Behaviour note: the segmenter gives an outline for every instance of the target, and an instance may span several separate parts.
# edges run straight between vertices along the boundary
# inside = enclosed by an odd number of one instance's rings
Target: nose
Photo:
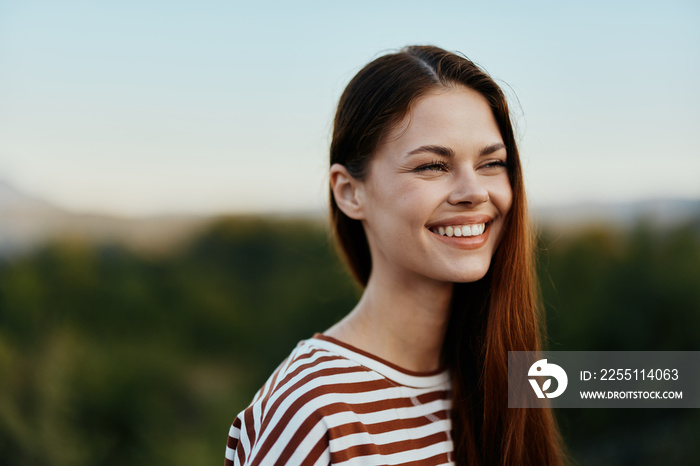
[[[489,192],[480,179],[474,170],[465,170],[464,172],[455,177],[451,193],[449,195],[447,200],[451,205],[467,204],[473,207],[481,204],[489,200]]]

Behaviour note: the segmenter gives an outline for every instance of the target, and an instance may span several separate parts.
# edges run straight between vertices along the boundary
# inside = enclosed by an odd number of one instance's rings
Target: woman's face
[[[463,86],[437,89],[419,99],[406,119],[392,131],[374,155],[366,179],[358,183],[357,194],[364,226],[372,255],[373,273],[400,274],[402,279],[409,279],[411,275],[446,282],[470,282],[480,279],[486,274],[502,233],[504,220],[512,204],[512,192],[506,166],[506,149],[490,107],[480,94]]]

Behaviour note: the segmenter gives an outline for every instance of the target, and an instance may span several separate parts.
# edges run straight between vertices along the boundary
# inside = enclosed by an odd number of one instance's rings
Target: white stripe
[[[452,451],[452,442],[444,441],[423,448],[410,450],[389,455],[371,455],[354,457],[339,463],[333,463],[337,466],[363,466],[386,465],[393,465],[424,460],[443,453],[448,453]],[[443,463],[451,465],[455,463],[453,463]]]
[[[353,434],[330,440],[331,451],[341,451],[357,445],[370,444],[380,446],[394,443],[402,441],[407,441],[421,439],[437,433],[443,432],[447,429],[451,428],[451,422],[446,421],[413,428],[395,430],[379,434],[371,435],[365,432]]]
[[[438,374],[431,376],[416,376],[407,374],[386,365],[373,358],[368,357],[357,353],[349,349],[331,342],[319,339],[311,339],[307,341],[310,345],[325,349],[330,352],[340,355],[355,361],[364,366],[371,369],[400,384],[410,387],[423,388],[433,387],[443,383],[449,379],[449,375],[448,371],[444,371]]]
[[[285,377],[297,370],[303,366],[311,366],[304,369],[307,371],[316,366],[318,359],[325,357],[336,357],[339,356],[318,348],[307,347],[306,351],[292,354],[290,362],[278,377],[275,388],[279,387]],[[358,364],[345,358],[343,359],[336,359],[329,361],[324,361],[323,364],[329,364],[338,363],[348,367],[357,366]]]
[[[298,446],[286,464],[289,466],[297,466],[303,464],[306,458],[319,441],[322,438],[326,435],[327,429],[323,422],[318,422],[311,430]],[[288,442],[285,442],[285,447]]]
[[[229,430],[229,436],[234,438],[238,438],[240,435],[240,429],[236,427],[232,424]]]
[[[330,449],[328,446],[325,451],[321,454],[319,458],[313,466],[326,466],[330,465],[331,461],[330,453]]]
[[[310,452],[327,433],[328,429],[356,422],[367,425],[396,420],[405,421],[415,418],[425,417],[434,421],[421,426],[394,430],[380,434],[356,433],[333,439],[316,463],[320,466],[330,464],[330,451],[341,451],[354,446],[368,444],[380,446],[406,440],[416,440],[440,432],[450,433],[451,419],[438,419],[436,413],[451,410],[451,399],[437,399],[422,405],[417,398],[438,391],[450,391],[450,377],[446,372],[432,376],[413,376],[387,366],[376,360],[325,340],[311,339],[300,343],[261,388],[250,407],[253,415],[252,426],[246,426],[243,412],[238,416],[241,421],[241,429],[231,426],[228,435],[239,441],[237,448],[244,450],[247,462],[252,458],[260,460],[270,453],[265,462],[273,461],[287,446],[303,422],[319,409],[337,403],[347,403],[347,410],[322,418],[298,445],[286,465],[302,464]],[[381,380],[385,378],[399,385],[361,392],[343,393],[327,393],[310,400],[294,412],[287,425],[268,451],[259,451],[273,430],[295,402],[314,389],[340,384],[350,384],[356,387],[358,383]],[[429,458],[438,454],[452,452],[452,441],[448,440],[421,448],[384,456],[380,455],[361,456],[342,463],[343,466],[381,464],[397,464]],[[354,413],[352,405],[386,401],[390,408],[368,413]],[[344,369],[362,366],[371,370],[322,376],[316,373],[329,369]],[[261,423],[275,404],[285,396],[270,419],[266,432],[260,432]],[[253,428],[257,435],[255,445],[251,446],[247,433],[247,427]],[[226,458],[238,463],[236,451],[226,446]],[[284,393],[300,381],[310,376],[310,380],[288,394]],[[285,377],[304,366],[308,366],[285,383]],[[411,402],[408,406],[396,407],[398,400]],[[343,358],[318,362],[321,358],[329,356]],[[262,401],[266,403],[266,412],[262,412]]]
[[[425,459],[444,453],[452,452],[453,446],[451,441],[444,441],[438,443],[432,444],[420,449],[414,449],[407,451],[385,456],[384,459],[386,464],[393,465],[414,461],[417,459]],[[453,463],[445,463],[449,465]]]
[[[263,398],[276,389],[286,376],[300,366],[307,363],[316,361],[320,357],[328,353],[322,350],[309,347],[301,342],[297,346],[289,356],[279,365],[268,379],[265,384],[254,397],[253,402],[254,403]],[[312,351],[316,350],[315,354],[302,360],[298,358],[314,352]],[[274,384],[271,382],[275,379]]]
[[[324,418],[329,427],[335,427],[352,422],[357,421],[365,425],[374,424],[387,421],[387,419],[392,419],[409,420],[415,418],[432,415],[441,411],[449,411],[451,407],[451,401],[447,400],[437,400],[417,407],[413,406],[404,408],[390,407],[385,410],[379,410],[366,413],[355,413],[352,409],[353,401],[345,399],[343,400],[350,405],[348,410],[329,415]],[[362,393],[352,394],[358,397],[357,403],[363,403],[367,402],[367,398]],[[399,398],[393,398],[386,401],[391,401],[399,399]],[[395,414],[400,410],[400,415]]]
[[[269,422],[270,428],[263,432],[260,438],[259,445],[262,445],[273,429],[287,412],[292,404],[296,402],[303,395],[316,388],[336,384],[343,384],[377,380],[377,374],[369,372],[365,372],[346,374],[340,374],[316,377],[298,389],[289,394],[279,405]],[[299,409],[289,421],[289,426],[294,426],[284,430],[293,430],[295,426],[300,426],[303,421],[318,408],[339,401],[341,397],[344,400],[357,395],[353,393],[347,394],[340,394],[333,393],[316,397]],[[387,389],[371,392],[367,392],[368,395],[372,394],[375,399],[386,399]],[[281,390],[273,399],[276,400],[283,394]],[[268,403],[267,407],[271,409],[273,403],[272,398]],[[394,386],[387,391],[395,390]]]
[[[244,418],[245,411],[238,416],[241,421],[241,425],[240,430],[243,435],[240,436],[238,449],[239,448],[243,449],[244,456],[247,460],[249,458],[251,453],[252,447],[250,440],[247,434],[246,426]]]
[[[303,370],[282,385],[278,385],[266,403],[266,409],[269,411],[281,397],[285,396],[287,391],[301,380],[308,376],[327,369],[357,367],[357,364],[347,360],[322,361]],[[308,391],[310,384],[316,383],[320,379],[328,381],[333,377],[337,377],[340,375],[347,375],[350,383],[367,378],[370,380],[378,380],[377,374],[367,371],[361,373],[341,374],[333,376],[320,376],[313,379],[309,383],[305,384],[293,391],[290,395]],[[261,414],[267,418],[267,412]]]
[[[295,431],[295,427],[301,425],[307,417],[320,407],[337,402],[343,402],[350,405],[378,401],[389,401],[397,399],[408,399],[405,387],[395,386],[388,388],[364,392],[336,393],[321,396],[309,401],[310,407],[306,405],[298,410],[290,420],[288,429]],[[265,442],[272,429],[299,398],[316,388],[337,384],[352,384],[382,379],[379,375],[371,371],[355,373],[330,375],[317,377],[287,395],[277,408],[269,423],[270,428],[261,434],[256,444],[261,445]],[[301,372],[288,383],[280,387],[267,402],[266,408],[272,409],[276,401],[285,394],[284,388],[291,386],[311,373],[325,369],[346,366],[345,360],[322,362]],[[418,417],[445,409],[449,409],[450,403],[446,400],[439,399],[422,405],[399,408],[390,408],[391,411],[401,411],[402,415],[397,417],[402,419]],[[393,419],[396,415],[389,415]],[[267,417],[267,412],[262,414]]]
[[[368,392],[364,392],[359,397],[357,393],[330,393],[318,396],[302,406],[294,413],[283,432],[270,449],[274,451],[281,451],[304,421],[320,408],[336,403],[344,403],[351,404],[358,401],[365,403],[382,400],[389,400],[400,397],[402,387],[389,387]],[[335,382],[348,383],[348,379],[356,379],[357,374],[342,374],[333,376],[320,377],[312,381],[301,389],[296,391],[283,401],[270,422],[270,426],[276,425],[295,401],[301,396],[318,386],[326,386]],[[261,447],[273,429],[269,429],[265,432],[257,446]],[[402,416],[390,415],[389,418],[403,418]],[[417,411],[419,407],[405,408]],[[373,375],[369,371],[366,375]],[[394,409],[386,411],[398,411]]]
[[[252,421],[253,427],[252,431],[256,434],[255,443],[259,442],[258,436],[260,435],[260,431],[262,420],[262,403],[259,402],[254,404],[248,409],[252,409]],[[248,451],[252,451],[254,445],[251,445]],[[248,430],[245,431],[247,434]],[[248,438],[248,435],[245,436]]]
[[[227,446],[225,456],[227,460],[233,461],[235,457],[235,450],[232,449]]]
[[[353,362],[344,360],[327,361],[311,365],[291,379],[283,384],[281,384],[284,379],[288,374],[279,374],[276,386],[270,396],[266,401],[266,412],[259,411],[259,425],[262,425],[262,419],[267,417],[269,412],[273,409],[277,401],[280,397],[285,396],[286,391],[305,377],[319,370],[336,367],[343,365],[351,367]],[[269,429],[264,432],[257,432],[259,437],[255,440],[257,445],[261,445],[266,439],[270,432],[277,424],[288,408],[289,403],[281,405],[276,411],[273,418],[268,423]],[[310,361],[313,362],[317,359],[328,354],[323,351],[319,351],[310,358],[302,361],[295,361],[287,368],[291,373]],[[294,391],[289,395],[294,397],[294,394],[304,390],[307,385],[303,385],[301,388]],[[260,399],[256,404],[260,409],[264,400]]]

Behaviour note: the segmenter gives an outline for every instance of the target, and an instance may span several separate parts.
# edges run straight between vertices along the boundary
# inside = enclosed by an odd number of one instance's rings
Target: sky
[[[64,1],[0,0],[0,178],[28,193],[75,211],[132,216],[185,213],[293,213],[325,210],[327,201],[327,161],[332,119],[340,94],[353,75],[372,59],[409,44],[431,44],[465,54],[492,75],[508,94],[520,145],[529,199],[536,207],[591,202],[615,203],[665,198],[700,199],[700,3],[695,1],[446,1],[430,6],[424,1],[187,1]]]

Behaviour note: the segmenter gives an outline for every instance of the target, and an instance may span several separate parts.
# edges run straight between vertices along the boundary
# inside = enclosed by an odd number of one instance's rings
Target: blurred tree
[[[544,231],[540,238],[539,274],[541,279],[543,299],[548,317],[549,350],[566,351],[595,350],[700,351],[700,230],[692,224],[663,229],[646,222],[640,222],[630,231],[618,231],[608,227],[593,228],[573,234],[555,236],[553,232]],[[700,461],[700,447],[692,439],[700,429],[698,410],[661,410],[639,409],[613,410],[580,410],[568,409],[559,411],[558,415],[570,444],[583,464],[612,465],[693,464]]]
[[[74,239],[60,240],[28,255],[0,263],[0,465],[181,465],[221,463],[228,425],[297,342],[329,327],[355,305],[357,290],[335,255],[324,224],[301,220],[250,218],[222,218],[197,239],[168,255],[153,257],[115,245],[93,245]],[[693,225],[662,231],[641,223],[631,232],[599,228],[558,236],[546,231],[541,235],[539,269],[549,328],[551,350],[697,350],[700,323],[700,235]],[[694,437],[700,428],[695,410],[561,410],[566,435],[583,464],[658,464],[690,464],[700,458]]]

